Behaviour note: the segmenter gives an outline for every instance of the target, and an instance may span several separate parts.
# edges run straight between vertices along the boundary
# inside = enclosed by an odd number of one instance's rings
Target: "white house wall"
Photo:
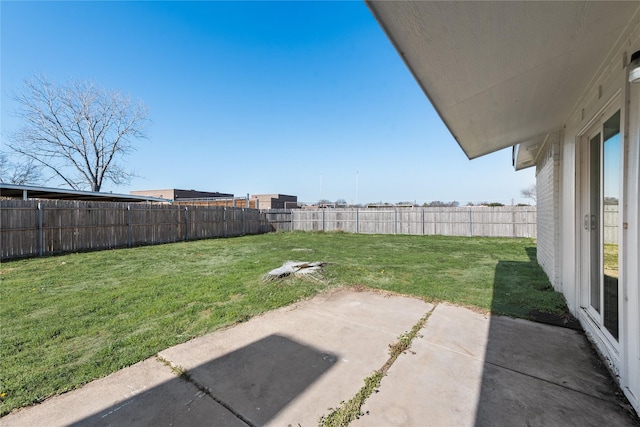
[[[629,86],[628,98],[629,102],[627,116],[629,120],[626,159],[627,163],[625,168],[626,182],[623,216],[623,228],[625,223],[628,229],[622,231],[623,241],[623,255],[626,261],[622,274],[624,278],[623,302],[628,308],[629,314],[623,321],[623,328],[629,337],[636,337],[635,342],[631,342],[623,350],[623,357],[624,363],[622,367],[623,381],[623,388],[639,413],[640,411],[640,316],[639,312],[640,304],[640,294],[639,290],[640,278],[639,270],[640,258],[640,232],[639,228],[640,216],[640,84]],[[636,39],[636,46],[640,50],[640,42]]]
[[[575,133],[570,137],[564,136],[561,148],[562,167],[559,179],[562,197],[559,202],[560,217],[559,232],[560,245],[557,249],[559,253],[560,277],[560,283],[554,283],[555,289],[561,289],[570,311],[575,315],[579,306],[577,291],[576,273],[578,268],[576,245],[576,208],[577,204],[576,193],[576,148]]]
[[[557,291],[562,291],[562,285],[559,262],[560,232],[559,206],[560,196],[560,175],[559,171],[560,165],[560,133],[556,133],[549,139],[538,157],[536,169],[537,219],[537,260],[547,275]]]
[[[635,27],[628,39],[621,41],[611,53],[601,70],[579,101],[567,122],[558,148],[557,163],[550,161],[552,147],[546,147],[537,159],[538,195],[538,223],[549,221],[553,217],[553,225],[538,227],[538,260],[547,273],[555,288],[562,291],[567,301],[570,311],[581,319],[586,331],[618,379],[622,389],[636,411],[640,413],[640,294],[639,290],[640,236],[639,226],[640,216],[640,84],[627,84],[627,66],[631,53],[640,50],[640,22]],[[620,339],[619,354],[607,345],[596,327],[587,321],[581,308],[580,277],[580,243],[578,239],[581,226],[579,200],[576,195],[580,188],[580,169],[578,151],[579,137],[612,99],[617,99],[621,110],[625,162],[622,174],[625,186],[621,193],[622,227],[618,234],[620,242],[619,256],[623,268],[620,273],[621,283]],[[557,200],[551,198],[550,191],[559,196]],[[551,233],[558,235],[557,242]]]

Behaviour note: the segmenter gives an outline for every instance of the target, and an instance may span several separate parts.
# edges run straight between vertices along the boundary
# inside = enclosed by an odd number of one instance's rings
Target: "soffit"
[[[603,66],[611,61],[610,53],[623,39],[633,21],[639,18],[640,2],[492,2],[401,2],[367,1],[368,5],[433,105],[467,156],[473,158],[517,144],[531,141],[542,142],[548,133],[560,130],[584,92],[592,83]]]

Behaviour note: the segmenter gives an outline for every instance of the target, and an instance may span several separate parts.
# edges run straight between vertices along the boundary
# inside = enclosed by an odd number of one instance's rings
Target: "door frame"
[[[601,304],[599,313],[591,307],[590,300],[591,251],[591,233],[585,231],[584,215],[591,212],[589,194],[589,146],[592,137],[599,133],[601,138],[600,143],[602,147],[602,130],[604,122],[620,110],[621,118],[624,117],[621,92],[617,91],[610,99],[581,129],[576,138],[576,210],[575,214],[576,258],[576,275],[578,308],[577,312],[585,330],[594,341],[615,374],[619,374],[624,333],[623,320],[625,316],[623,300],[623,266],[622,235],[618,232],[619,242],[618,262],[619,270],[618,297],[618,314],[619,328],[617,341],[604,326],[603,318],[602,293],[600,297]],[[617,224],[621,225],[624,193],[623,171],[625,166],[623,154],[625,150],[621,148],[620,170],[619,175],[620,183],[619,216]],[[620,132],[621,144],[624,144],[626,129],[621,119]],[[599,245],[600,254],[599,259],[603,260],[602,234]],[[598,233],[601,233],[601,219],[598,219]],[[598,184],[602,187],[602,178]]]

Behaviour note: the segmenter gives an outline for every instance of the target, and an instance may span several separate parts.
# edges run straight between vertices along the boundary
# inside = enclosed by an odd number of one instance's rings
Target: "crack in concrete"
[[[420,330],[425,327],[428,319],[439,304],[434,304],[432,308],[412,327],[410,331],[400,335],[398,341],[389,345],[390,351],[390,356],[380,369],[376,370],[373,374],[364,380],[365,385],[361,388],[355,396],[348,401],[343,401],[340,406],[327,415],[320,418],[319,422],[319,426],[346,426],[361,415],[362,406],[375,390],[380,388],[382,379],[401,354],[407,351]]]
[[[243,423],[250,427],[258,427],[247,419],[230,405],[225,402],[221,399],[213,395],[210,389],[194,380],[188,372],[182,368],[174,364],[170,361],[159,356],[156,356],[156,359],[170,368],[176,376],[182,380],[191,384],[201,392],[226,409]]]

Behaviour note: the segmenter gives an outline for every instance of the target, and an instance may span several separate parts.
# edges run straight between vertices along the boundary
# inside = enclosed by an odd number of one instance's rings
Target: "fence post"
[[[127,247],[131,247],[132,243],[131,241],[132,237],[131,228],[131,208],[130,204],[127,204]]]
[[[223,229],[224,237],[227,237],[227,227],[226,214],[227,210],[226,207],[227,206],[223,207]]]
[[[294,231],[294,211],[292,208],[290,211],[290,231]]]
[[[423,206],[422,211],[421,217],[422,219],[422,235],[425,235],[425,210]]]
[[[394,235],[398,234],[397,233],[398,217],[397,213],[397,209],[395,207],[394,209]]]
[[[525,235],[528,239],[530,237],[529,228],[528,214],[529,212],[527,208],[525,211]]]
[[[355,211],[356,215],[356,234],[360,233],[359,232],[359,210],[357,207]]]
[[[322,230],[324,233],[325,229],[325,209],[327,208],[322,208]]]
[[[469,208],[469,237],[473,237],[473,230],[472,213],[471,208]]]
[[[242,208],[242,235],[244,236],[246,233],[246,223],[245,208]]]
[[[44,248],[44,244],[43,239],[44,239],[43,232],[43,217],[42,206],[40,202],[39,202],[37,206],[38,214],[38,239],[39,257],[43,257]]]
[[[185,206],[185,241],[188,241],[189,239],[189,215],[188,206]]]

